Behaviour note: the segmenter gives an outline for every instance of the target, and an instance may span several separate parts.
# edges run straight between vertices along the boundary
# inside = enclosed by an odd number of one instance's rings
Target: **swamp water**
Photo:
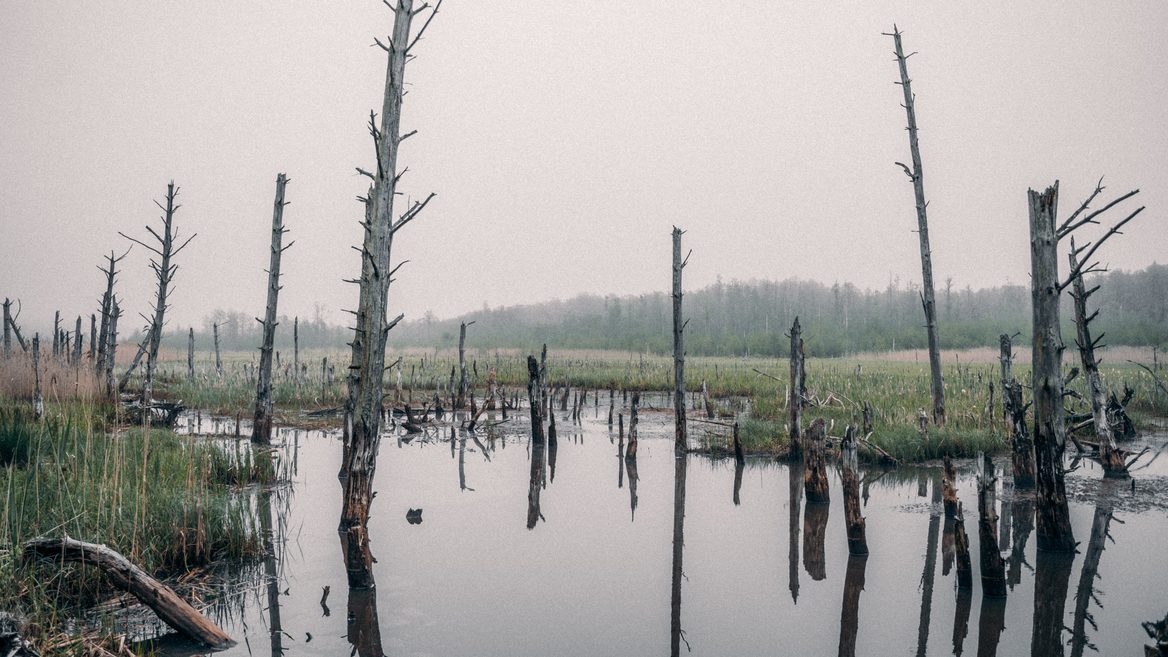
[[[446,426],[409,440],[388,433],[382,440],[370,528],[377,586],[373,592],[348,592],[338,533],[340,433],[280,429],[281,457],[294,460],[294,482],[259,499],[259,515],[271,514],[277,554],[263,563],[264,581],[214,613],[239,644],[219,655],[582,655],[1008,655],[1141,655],[1145,636],[1139,622],[1162,618],[1168,609],[1166,469],[1159,461],[1136,473],[1136,484],[1102,482],[1100,470],[1088,462],[1067,477],[1072,521],[1081,549],[1072,559],[1036,553],[1032,501],[999,482],[999,541],[1011,587],[1007,599],[982,599],[975,482],[969,463],[959,464],[959,487],[973,564],[973,591],[957,591],[951,526],[941,507],[939,467],[864,471],[861,485],[870,557],[848,557],[838,470],[830,469],[831,505],[810,507],[803,498],[801,473],[769,459],[747,459],[745,466],[697,455],[673,457],[671,412],[642,410],[637,464],[632,473],[618,456],[617,433],[607,427],[607,409],[588,408],[580,426],[556,410],[558,444],[543,454],[547,470],[532,467],[528,416],[514,413],[506,424],[489,419],[476,435]],[[201,654],[172,641],[163,654]],[[1147,441],[1161,448],[1168,436],[1157,432]],[[406,513],[421,508],[421,523]]]

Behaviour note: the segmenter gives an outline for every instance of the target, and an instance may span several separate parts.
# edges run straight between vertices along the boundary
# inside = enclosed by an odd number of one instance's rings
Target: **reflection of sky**
[[[673,492],[672,424],[664,413],[642,414],[637,515],[630,523],[628,488],[617,488],[619,462],[605,423],[588,409],[582,430],[557,413],[559,445],[556,477],[541,494],[542,523],[527,531],[528,450],[519,437],[495,441],[490,463],[470,439],[465,444],[466,491],[460,490],[457,448],[453,456],[446,438],[436,444],[417,439],[399,448],[392,436],[383,441],[371,525],[382,642],[387,655],[648,655],[668,652]],[[691,456],[687,478],[682,626],[695,655],[827,654],[836,651],[848,556],[837,472],[829,470],[833,495],[826,532],[826,580],[813,581],[799,561],[800,592],[797,606],[788,592],[788,474],[785,465],[749,460],[743,477],[740,507],[732,503],[734,463]],[[301,432],[297,485],[291,500],[288,547],[280,600],[286,654],[347,654],[345,577],[335,525],[340,504],[339,437]],[[870,550],[859,606],[859,653],[904,654],[916,652],[926,550],[933,496],[918,497],[918,470],[904,467],[871,484],[865,513]],[[1137,622],[1162,617],[1165,610],[1157,593],[1168,586],[1168,568],[1133,568],[1161,558],[1148,552],[1168,525],[1162,509],[1137,516],[1120,506],[1098,569],[1097,591],[1106,606],[1090,608],[1099,629],[1088,638],[1105,654],[1138,654],[1143,635]],[[1009,592],[998,654],[1026,654],[1030,644],[1034,573],[1024,566],[1021,583]],[[938,543],[928,633],[928,654],[950,654],[956,607],[954,571],[943,577]],[[974,587],[965,652],[976,652],[981,605],[975,481],[959,468],[974,571]],[[225,656],[267,651],[266,600],[263,591],[249,597],[245,626],[237,621],[227,628],[241,643]],[[1071,516],[1081,546],[1070,575],[1064,625],[1071,626],[1077,586],[1095,504],[1072,499]],[[1074,474],[1071,489],[1094,487],[1075,481],[1100,477],[1097,469]],[[423,507],[423,524],[407,525],[406,510]],[[319,600],[327,584],[331,617],[322,617]],[[1033,532],[1026,547],[1027,563],[1036,564]],[[526,427],[524,416],[498,430]]]

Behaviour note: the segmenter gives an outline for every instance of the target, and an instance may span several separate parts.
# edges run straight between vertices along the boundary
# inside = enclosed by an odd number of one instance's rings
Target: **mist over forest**
[[[806,279],[727,281],[686,293],[688,354],[785,356],[788,346],[782,335],[797,315],[803,324],[809,355],[830,357],[863,352],[926,348],[918,284],[892,280],[884,290],[860,289],[850,283],[826,284]],[[390,336],[390,347],[456,347],[460,322],[476,322],[468,330],[468,346],[533,349],[544,342],[558,349],[579,348],[665,353],[671,349],[671,303],[666,291],[623,296],[588,294],[542,303],[481,309],[448,319],[438,319],[431,313],[399,322]],[[1139,271],[1108,271],[1088,283],[1102,286],[1091,299],[1100,305],[1099,325],[1108,345],[1168,346],[1168,266],[1155,264]],[[1000,333],[1020,333],[1015,344],[1026,344],[1031,325],[1029,288],[1018,284],[973,290],[942,280],[937,292],[943,349],[997,346]],[[211,349],[212,324],[219,323],[221,349],[257,349],[261,336],[253,313],[216,310],[195,330],[199,350]],[[314,318],[298,318],[300,348],[342,348],[351,338],[347,328],[326,322],[319,312]],[[276,345],[283,350],[292,348],[293,318],[284,317],[277,330]],[[167,336],[167,345],[185,350],[187,327],[175,327]],[[1074,335],[1071,303],[1063,304],[1065,340]],[[396,316],[391,293],[391,315]]]

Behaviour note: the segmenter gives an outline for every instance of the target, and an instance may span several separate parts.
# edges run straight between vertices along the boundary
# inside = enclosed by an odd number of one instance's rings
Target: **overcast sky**
[[[1111,266],[1130,270],[1168,259],[1168,3],[773,2],[595,2],[447,0],[408,68],[403,128],[419,132],[403,146],[404,192],[439,196],[394,242],[394,260],[409,259],[391,293],[391,312],[417,318],[589,293],[633,294],[669,287],[670,225],[682,226],[693,254],[684,284],[692,290],[716,280],[797,277],[883,288],[891,277],[920,281],[912,185],[893,161],[908,161],[908,143],[889,31],[894,21],[902,28],[917,100],[936,280],[977,287],[1028,281],[1026,190],[1060,180],[1064,215],[1105,175],[1109,195],[1139,187],[1146,212],[1104,249]],[[96,268],[103,253],[128,246],[117,230],[142,238],[170,179],[181,187],[178,228],[199,235],[179,259],[171,328],[195,324],[216,307],[262,314],[275,174],[289,174],[285,221],[296,244],[285,255],[280,314],[311,316],[317,303],[333,322],[356,305],[356,289],[340,281],[357,273],[363,179],[353,169],[374,163],[365,121],[381,103],[386,59],[371,38],[389,33],[392,16],[379,0],[332,2],[217,1],[175,2],[0,0],[0,295],[23,300],[25,326],[44,327],[58,308],[68,317],[95,311],[103,283]],[[119,291],[132,317],[148,309],[152,284],[145,251],[139,247],[124,261]]]

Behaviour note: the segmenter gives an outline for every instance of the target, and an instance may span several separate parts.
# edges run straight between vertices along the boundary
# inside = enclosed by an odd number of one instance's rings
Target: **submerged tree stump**
[[[179,596],[170,588],[131,563],[121,554],[104,545],[89,543],[67,538],[37,538],[24,543],[23,560],[28,561],[37,558],[63,562],[67,561],[82,562],[93,565],[103,571],[115,586],[132,594],[157,614],[159,618],[175,630],[200,643],[215,649],[223,649],[235,644],[230,636]]]
[[[869,551],[866,541],[865,519],[861,514],[861,505],[859,494],[858,460],[856,448],[855,427],[848,425],[842,445],[842,484],[845,512],[845,520],[849,553],[854,556],[867,556]]]
[[[830,503],[829,486],[826,470],[826,459],[824,453],[824,443],[826,436],[825,421],[821,418],[817,418],[809,428],[805,442],[806,466],[804,474],[804,483],[807,501],[810,505],[825,504]]]

